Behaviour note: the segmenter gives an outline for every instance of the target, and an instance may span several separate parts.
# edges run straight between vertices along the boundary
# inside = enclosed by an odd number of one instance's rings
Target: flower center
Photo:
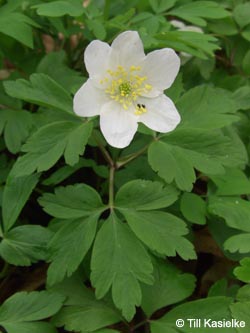
[[[152,86],[146,83],[148,77],[140,75],[141,67],[139,66],[130,66],[129,70],[125,70],[124,66],[118,66],[115,71],[107,70],[107,76],[99,82],[104,85],[106,94],[110,95],[110,98],[120,103],[126,111],[131,105],[134,105],[136,115],[139,115],[147,111],[145,105],[135,103],[139,96],[141,96],[145,94],[151,90]]]
[[[132,90],[132,88],[130,82],[124,82],[120,84],[119,87],[120,96],[124,96],[127,97],[131,94]]]

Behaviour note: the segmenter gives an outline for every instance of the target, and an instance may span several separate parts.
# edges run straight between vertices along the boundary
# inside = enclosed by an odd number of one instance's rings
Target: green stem
[[[114,178],[115,170],[115,166],[111,166],[110,168],[109,179],[109,207],[111,211],[113,211],[114,205]]]
[[[111,1],[109,0],[105,0],[104,12],[103,14],[104,20],[108,20],[109,16],[110,9],[110,5]]]
[[[127,156],[122,159],[117,161],[116,165],[117,169],[118,169],[128,163],[144,153],[148,148],[150,144],[148,144],[137,152]]]
[[[108,163],[111,167],[114,166],[114,162],[108,151],[106,149],[102,144],[99,139],[98,139],[96,135],[93,134],[93,136],[97,144],[103,155],[103,156]]]

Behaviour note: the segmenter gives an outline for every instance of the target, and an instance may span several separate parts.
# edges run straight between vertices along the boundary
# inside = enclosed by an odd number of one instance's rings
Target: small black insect
[[[144,109],[147,107],[143,104],[137,104],[137,106],[140,110],[141,108]]]

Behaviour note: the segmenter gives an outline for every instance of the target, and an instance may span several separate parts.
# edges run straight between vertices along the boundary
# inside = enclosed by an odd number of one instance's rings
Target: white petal
[[[105,72],[109,67],[110,58],[111,54],[111,48],[108,44],[98,40],[93,40],[87,47],[84,54],[84,60],[86,68],[89,74],[90,78],[98,80],[99,79],[103,77]]]
[[[183,27],[183,30],[186,26],[182,21],[176,20],[171,20],[170,22],[172,26],[176,27],[174,28],[182,29]]]
[[[171,99],[164,95],[158,96],[160,97],[147,99],[148,98],[140,98],[140,103],[146,105],[147,112],[139,116],[139,121],[143,123],[148,127],[156,131],[163,133],[169,132],[175,129],[175,128],[179,123],[181,119],[179,114],[174,104]]]
[[[203,33],[203,31],[200,27],[194,26],[186,26],[178,30],[184,31],[188,31],[193,32]]]
[[[73,100],[73,109],[76,114],[83,117],[89,117],[94,116],[100,114],[100,111],[102,107],[108,100],[108,99],[103,90],[101,90],[93,86],[91,80],[89,79],[86,83],[81,86],[81,87],[76,93]]]
[[[153,89],[149,97],[157,96],[157,92],[158,90],[158,95],[171,86],[176,77],[180,67],[180,59],[177,55],[173,50],[169,48],[158,50],[152,52],[148,54],[143,62],[143,67],[142,71],[147,77],[147,83],[152,85]]]
[[[104,136],[107,141],[111,146],[119,148],[123,148],[129,145],[133,137],[136,132],[138,126],[137,123],[137,117],[132,113],[128,110],[124,110],[118,103],[113,101],[106,103],[103,107],[101,111],[100,118],[100,124],[101,130]]]
[[[121,65],[127,68],[131,66],[132,65],[137,66],[145,57],[144,49],[143,44],[137,31],[127,31],[123,33],[122,33],[115,38],[111,46],[111,47],[114,52],[118,57],[117,62],[118,60],[118,65]]]

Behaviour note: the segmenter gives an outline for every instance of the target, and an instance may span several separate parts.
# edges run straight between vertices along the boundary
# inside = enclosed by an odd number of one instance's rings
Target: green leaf
[[[56,52],[51,52],[45,55],[43,59],[40,62],[36,70],[37,73],[43,73],[47,75],[61,85],[64,89],[73,93],[83,84],[83,79],[80,75],[80,73],[75,71],[67,66],[67,56],[65,52],[61,50]]]
[[[129,6],[129,9],[121,14],[119,14],[120,11],[116,13],[116,14],[114,17],[110,18],[108,22],[106,23],[111,27],[115,27],[116,29],[120,29],[122,30],[128,26],[128,22],[132,22],[135,17],[136,9]]]
[[[148,210],[157,209],[169,206],[178,199],[178,192],[175,187],[171,186],[165,186],[159,182],[154,182],[146,180],[132,180],[121,187],[117,193],[115,201],[115,206],[119,209],[125,208],[123,209],[133,208],[137,210]]]
[[[236,261],[240,260],[245,256],[238,253],[233,254],[225,249],[225,245],[226,241],[232,237],[241,233],[239,230],[229,227],[222,219],[215,216],[210,216],[208,220],[208,225],[209,231],[211,234],[213,238],[218,245],[225,256],[231,260]]]
[[[149,284],[152,283],[152,273],[153,269],[150,258],[145,249],[139,241],[130,230],[127,225],[123,224],[113,213],[104,223],[97,235],[94,245],[91,262],[91,280],[93,285],[96,289],[96,294],[97,298],[102,298],[112,286],[112,294],[115,305],[122,310],[122,314],[127,320],[131,320],[135,313],[135,306],[141,305],[141,289],[139,281]]]
[[[217,185],[216,195],[220,196],[235,195],[250,194],[250,181],[242,170],[238,169],[227,168],[225,174],[217,176],[211,176],[212,181]]]
[[[168,312],[163,317],[156,321],[151,321],[151,327],[152,333],[156,333],[163,332],[163,333],[172,332],[171,329],[175,332],[180,332],[175,330],[176,326],[176,321],[180,319],[184,320],[184,327],[181,328],[181,332],[186,333],[193,333],[194,331],[198,333],[208,333],[212,331],[214,333],[218,333],[222,332],[229,333],[236,333],[236,330],[233,328],[228,328],[228,327],[224,329],[220,327],[216,328],[206,327],[203,326],[204,319],[209,319],[217,321],[225,319],[226,320],[230,320],[231,318],[229,307],[232,302],[232,299],[227,297],[212,297],[204,299],[198,300],[185,303],[176,307]],[[187,319],[197,318],[201,319],[201,327],[193,327]]]
[[[228,283],[226,278],[222,278],[222,279],[216,281],[210,288],[208,293],[208,297],[224,296],[228,295],[227,294]]]
[[[17,323],[7,323],[3,326],[6,328],[8,333],[17,333],[15,332],[22,333],[31,333],[29,332],[36,333],[58,333],[55,327],[51,324],[47,322],[23,322],[25,323],[20,322]]]
[[[66,163],[72,166],[79,161],[79,155],[83,154],[88,140],[92,130],[92,122],[87,122],[83,123],[79,121],[59,121],[42,127],[32,135],[22,147],[22,151],[27,153],[23,156],[19,157],[12,170],[12,175],[19,176],[30,174],[37,170],[38,172],[47,170],[53,166],[63,154]]]
[[[250,75],[250,50],[249,50],[244,57],[242,65],[242,67],[244,71],[247,75]],[[249,7],[250,9],[250,6]]]
[[[159,176],[163,178],[167,183],[171,183],[174,179],[179,188],[187,191],[191,191],[192,185],[196,178],[194,168],[206,174],[212,175],[215,174],[222,174],[224,171],[224,166],[239,166],[241,162],[245,164],[247,159],[245,149],[241,142],[238,143],[238,137],[235,142],[227,136],[223,135],[220,131],[205,132],[200,130],[177,130],[168,135],[165,135],[163,139],[153,142],[150,146],[148,152],[148,157],[149,163],[154,171],[158,172]]]
[[[85,219],[81,219],[73,221],[69,221],[62,226],[56,233],[49,244],[48,248],[49,256],[49,260],[53,262],[49,265],[48,274],[47,283],[50,285],[57,283],[64,279],[67,275],[68,278],[78,267],[82,261],[90,247],[94,239],[96,231],[97,221],[100,214],[93,214]]]
[[[240,119],[235,113],[239,107],[235,101],[232,93],[223,89],[210,87],[209,85],[201,85],[189,90],[178,100],[177,107],[181,115],[181,122],[177,129],[202,129],[208,131],[220,128],[227,126]],[[193,103],[190,105],[190,100]]]
[[[250,258],[248,257],[244,258],[240,261],[240,266],[239,266],[234,269],[234,273],[237,278],[241,281],[248,283],[250,283]]]
[[[184,217],[190,222],[198,224],[206,224],[206,204],[204,200],[200,197],[197,195],[193,193],[184,193],[181,198],[180,205],[180,209]]]
[[[237,252],[237,251],[240,253],[249,253],[250,251],[250,233],[241,233],[243,234],[238,234],[230,237],[225,241],[224,246],[225,250],[227,250],[232,253]]]
[[[170,88],[168,88],[166,96],[167,95],[175,104],[180,98],[180,97],[184,91],[184,86],[182,74],[178,74],[178,75],[175,80],[173,84],[172,84]]]
[[[237,319],[237,321],[241,321],[245,323],[244,327],[237,327],[237,333],[246,333],[249,331],[250,323],[249,312],[250,302],[236,302],[238,303],[231,304],[230,308],[233,318]]]
[[[206,59],[209,57],[213,57],[215,50],[219,49],[219,47],[216,43],[217,39],[213,36],[201,33],[189,31],[165,31],[154,36],[154,41],[158,47],[171,47],[177,51],[181,51],[195,56],[202,59]]]
[[[238,29],[237,25],[234,20],[231,16],[218,20],[209,22],[208,25],[208,30],[218,34],[229,36],[235,35],[238,33]]]
[[[242,286],[238,291],[236,297],[237,301],[243,302],[248,301],[250,301],[250,284],[249,284]]]
[[[250,28],[249,23],[243,30],[241,33],[242,37],[248,41],[250,41]]]
[[[0,10],[0,32],[13,38],[23,44],[31,48],[33,48],[33,37],[32,26],[34,26],[38,27],[38,26],[35,22],[25,15],[21,14],[22,13],[12,12],[7,13],[3,14]]]
[[[178,253],[184,260],[195,259],[196,255],[192,244],[186,239],[183,236],[187,234],[188,230],[185,223],[180,219],[168,213],[159,211],[143,212],[129,210],[122,212],[125,216],[130,227],[139,239],[145,243],[149,247],[160,254],[168,256],[176,256]]]
[[[49,317],[55,314],[62,306],[64,299],[64,297],[58,294],[57,294],[44,291],[40,292],[20,292],[15,294],[8,299],[1,305],[0,310],[0,324],[10,333],[20,332],[21,333],[27,333],[31,332],[38,333],[54,333],[55,331],[52,326],[48,323],[34,322],[35,321],[44,319]]]
[[[70,185],[65,187],[60,187],[55,189],[55,194],[46,193],[39,199],[39,203],[47,213],[55,217],[65,219],[75,219],[92,215],[94,213],[102,212],[105,208],[102,203],[101,199],[98,193],[91,187],[85,184],[78,184],[74,185]]]
[[[157,259],[159,260],[154,261],[154,277],[155,281],[152,286],[142,284],[142,308],[149,318],[156,310],[161,308],[181,301],[190,296],[194,290],[195,286],[195,278],[193,275],[179,272],[177,268],[173,265],[165,261]]]
[[[91,19],[86,21],[88,28],[92,31],[94,35],[97,39],[104,40],[107,34],[104,23],[100,19],[93,19],[93,18]]]
[[[65,15],[69,15],[73,17],[77,17],[82,15],[84,12],[84,8],[81,2],[82,1],[75,1],[77,0],[71,1],[66,1],[68,0],[63,1],[59,0],[60,1],[52,1],[48,3],[44,3],[33,6],[31,7],[37,9],[37,14],[41,16],[52,17],[60,17]]]
[[[93,290],[87,288],[83,283],[81,274],[77,273],[60,283],[53,286],[52,291],[62,294],[66,297],[65,307],[57,314],[53,317],[52,322],[59,327],[64,326],[66,330],[73,331],[90,332],[98,330],[103,327],[113,324],[122,320],[121,316],[112,304],[105,303],[104,301],[96,300]]]
[[[33,119],[31,113],[23,110],[18,110],[4,109],[0,111],[0,135],[4,132],[4,137],[5,143],[9,151],[14,154],[20,151],[21,146],[28,136],[33,125]]]
[[[60,312],[56,317],[56,322],[57,326],[63,326],[68,330],[73,331],[89,332],[93,332],[101,328],[118,322],[120,318],[114,310],[109,308],[102,305],[94,305],[96,306],[90,304],[89,306],[72,306],[63,308]]]
[[[248,86],[244,86],[239,88],[233,93],[233,97],[238,104],[240,109],[244,110],[248,110],[250,107],[250,87]]]
[[[4,235],[4,237],[0,245],[0,253],[3,258],[10,264],[23,266],[28,266],[40,260],[46,260],[48,255],[47,250],[47,245],[52,235],[50,231],[38,225],[24,225],[13,229]]]
[[[243,3],[238,5],[234,8],[233,13],[234,18],[238,25],[242,28],[249,24],[250,22],[249,11],[250,13],[250,4],[248,3]]]
[[[19,79],[15,81],[4,81],[4,87],[8,95],[20,99],[39,105],[60,110],[67,112],[72,113],[72,100],[70,94],[61,86],[47,75],[41,73],[37,74],[32,74],[29,81],[23,79]]]
[[[53,173],[46,179],[43,181],[43,185],[49,186],[52,185],[56,185],[60,183],[64,180],[71,176],[74,173],[80,169],[85,167],[86,168],[92,168],[97,175],[103,178],[108,178],[108,167],[104,165],[97,165],[94,160],[88,159],[80,158],[78,163],[73,166],[70,166],[66,165],[60,168]]]
[[[13,225],[16,221],[22,209],[29,198],[39,179],[38,175],[32,175],[28,176],[15,178],[9,177],[4,188],[3,197],[2,208],[3,224],[5,231],[9,230]]]
[[[175,179],[177,186],[182,189],[189,191],[192,189],[192,184],[195,180],[195,173],[191,164],[188,159],[177,150],[173,152],[170,146],[161,141],[157,141],[150,145],[148,152],[148,160],[153,170],[157,172],[160,177],[164,179],[167,183],[171,183]],[[167,165],[165,164],[167,160]]]
[[[248,232],[250,232],[250,202],[237,197],[211,197],[209,202],[208,211],[212,214],[219,216],[225,219],[227,225],[234,228]]]
[[[205,26],[206,26],[206,21],[202,18],[211,19],[220,19],[226,17],[230,15],[221,5],[213,1],[194,1],[196,2],[191,2],[183,5],[179,7],[175,8],[168,13],[171,15],[173,15],[181,18],[196,25]]]
[[[165,11],[174,6],[176,2],[176,0],[149,0],[149,2],[151,6],[155,13],[160,13]]]

